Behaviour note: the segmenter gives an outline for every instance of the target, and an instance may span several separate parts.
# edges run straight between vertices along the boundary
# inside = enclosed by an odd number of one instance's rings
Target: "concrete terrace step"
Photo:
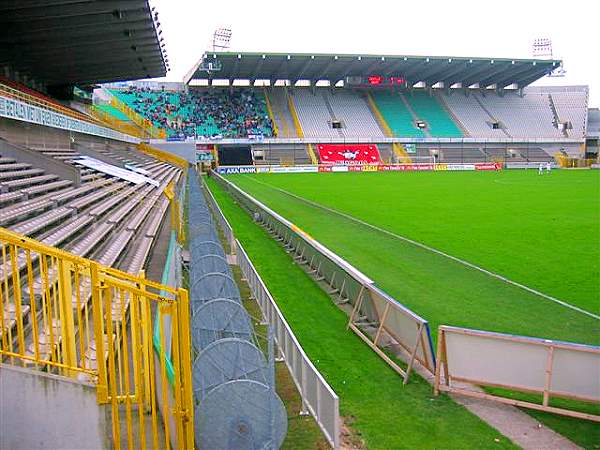
[[[30,178],[13,180],[0,183],[0,188],[1,192],[5,192],[23,187],[32,186],[40,184],[57,180],[59,178],[55,175],[43,175],[39,176]]]

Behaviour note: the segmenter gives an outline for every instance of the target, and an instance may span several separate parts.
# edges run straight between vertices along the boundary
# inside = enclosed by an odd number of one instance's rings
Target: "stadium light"
[[[232,34],[232,30],[228,28],[219,28],[214,31],[212,41],[212,51],[214,52],[220,50],[227,50],[230,46],[230,42]]]

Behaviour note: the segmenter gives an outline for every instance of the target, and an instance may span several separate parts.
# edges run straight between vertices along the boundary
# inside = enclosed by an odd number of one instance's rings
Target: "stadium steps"
[[[426,137],[433,137],[430,131],[430,127],[426,120],[418,115],[413,106],[404,93],[400,92],[399,91],[398,95],[408,111],[412,117],[412,123],[415,124],[419,120],[427,122],[427,128],[421,130]]]
[[[128,226],[124,220],[128,214],[121,215],[120,220],[98,222],[93,226],[94,219],[92,215],[84,214],[80,217],[76,217],[47,233],[41,241],[54,246],[59,245],[68,240],[67,249],[81,256],[88,256],[96,249],[103,249],[94,258],[107,265],[113,265],[131,242],[135,232],[127,230]],[[147,229],[141,236],[140,245],[134,248],[131,267],[138,273],[144,265],[169,204],[167,199],[162,195],[162,191],[172,179],[178,180],[181,174],[178,168],[157,167],[155,171],[161,185],[158,189],[149,185],[142,189],[133,185],[129,192],[135,195],[136,191],[143,191],[147,194],[154,191],[151,195],[154,199],[161,198],[161,208],[153,212],[141,202],[128,202],[122,197],[123,204],[133,204],[135,208],[129,208],[130,212],[136,209],[144,211],[143,219],[150,214],[152,218]],[[48,357],[55,351],[60,342],[59,322],[53,322],[52,326],[40,331],[38,336],[27,335],[26,345],[30,356],[34,355],[36,344],[39,352]],[[34,290],[39,302],[37,311],[41,311],[41,302],[42,290],[41,279],[39,275],[34,280]],[[50,219],[50,213],[54,218],[66,216],[74,210],[65,207],[48,213],[45,219]],[[23,230],[27,227],[31,229],[40,227],[43,220],[26,222],[19,225]],[[113,316],[117,322],[123,319],[120,304],[113,308]],[[28,324],[30,310],[29,306],[22,305],[23,324]],[[13,312],[5,320],[13,329],[16,325],[16,315],[14,307]],[[85,308],[90,295],[86,299],[78,298],[80,308]],[[27,263],[22,256],[17,262],[22,270]],[[124,222],[119,233],[110,234],[115,231],[120,221]],[[79,356],[91,360],[95,355],[87,353]],[[75,293],[73,299],[73,308],[78,307]],[[1,265],[0,272],[4,273],[5,267]],[[33,263],[38,258],[33,257]],[[23,298],[28,298],[25,292]],[[92,334],[92,345],[94,337]]]
[[[550,108],[552,112],[553,118],[553,125],[558,129],[560,125],[563,121],[560,119],[552,94],[548,93],[548,99]],[[562,129],[562,133],[565,138],[569,138],[569,134],[567,129]]]
[[[285,89],[272,89],[268,91],[269,98],[275,117],[280,120],[281,126],[278,122],[278,127],[280,131],[284,129],[284,135],[278,137],[293,138],[299,137],[295,129],[293,118],[289,110],[287,96]]]
[[[435,95],[439,103],[446,113],[452,120],[460,130],[464,137],[471,137],[471,134],[466,127],[452,110],[446,101],[446,97],[443,93],[437,92],[433,95]]]
[[[439,101],[437,96],[430,95],[427,91],[414,91],[404,96],[411,108],[419,118],[427,123],[427,127],[426,131],[433,137],[450,138],[462,138],[463,134],[450,115],[448,115]]]
[[[323,96],[324,103],[328,111],[332,121],[338,121],[341,119],[337,117],[332,107],[330,99],[326,91],[322,91],[324,92],[321,92],[322,98]],[[338,136],[343,138],[344,136],[342,129],[336,129],[335,131],[337,132]]]
[[[485,112],[492,122],[497,122],[501,123],[490,111],[484,104],[482,100],[474,93],[473,92],[473,97],[479,105],[484,112]],[[501,131],[508,137],[510,138],[512,137],[510,133],[503,127],[500,127]]]
[[[422,130],[416,128],[413,120],[413,116],[404,103],[397,95],[389,92],[379,91],[373,91],[372,96],[374,102],[391,131],[395,137],[412,137],[423,138],[425,135]]]

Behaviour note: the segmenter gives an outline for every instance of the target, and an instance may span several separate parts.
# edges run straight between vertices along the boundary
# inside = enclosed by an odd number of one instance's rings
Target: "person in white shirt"
[[[540,163],[538,169],[538,175],[542,175],[543,173],[544,168],[543,163]]]
[[[549,174],[551,171],[551,162],[547,162],[546,165],[546,172]]]

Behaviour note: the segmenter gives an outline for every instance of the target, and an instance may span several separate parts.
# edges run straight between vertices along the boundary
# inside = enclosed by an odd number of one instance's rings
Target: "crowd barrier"
[[[257,271],[239,242],[235,241],[237,261],[254,297],[259,305],[266,322],[272,327],[278,347],[283,358],[302,399],[303,410],[308,412],[312,415],[331,446],[335,449],[339,449],[339,398],[310,360],[304,351]]]
[[[563,398],[593,403],[600,403],[600,347],[475,330],[445,326],[439,326],[437,356],[438,365],[436,370],[434,387],[436,395],[441,391],[497,401],[508,404],[600,422],[600,416],[561,407],[550,406],[549,402],[553,398]],[[541,395],[541,404],[530,401],[522,401],[500,395],[493,395],[466,388],[464,383],[482,386],[497,387],[519,392],[532,393]]]
[[[234,236],[232,228],[222,212],[210,190],[203,184],[204,191],[210,207],[219,224],[230,246],[231,253],[237,255],[237,262],[260,308],[264,318],[274,332],[276,342],[302,399],[302,409],[309,412],[315,419],[330,445],[335,449],[339,448],[340,431],[339,426],[339,401],[338,397],[312,363],[304,351],[257,271],[240,243]]]
[[[337,305],[347,305],[350,312],[348,326],[383,359],[408,382],[414,364],[418,361],[424,369],[433,374],[435,367],[433,347],[428,322],[376,287],[372,280],[342,258],[305,233],[301,229],[219,175],[214,173],[215,179],[245,208],[285,245],[286,249],[315,276],[316,280],[327,284],[328,293],[335,297]],[[403,367],[394,359],[389,357],[382,348],[391,344],[398,344],[408,357],[407,367]]]

